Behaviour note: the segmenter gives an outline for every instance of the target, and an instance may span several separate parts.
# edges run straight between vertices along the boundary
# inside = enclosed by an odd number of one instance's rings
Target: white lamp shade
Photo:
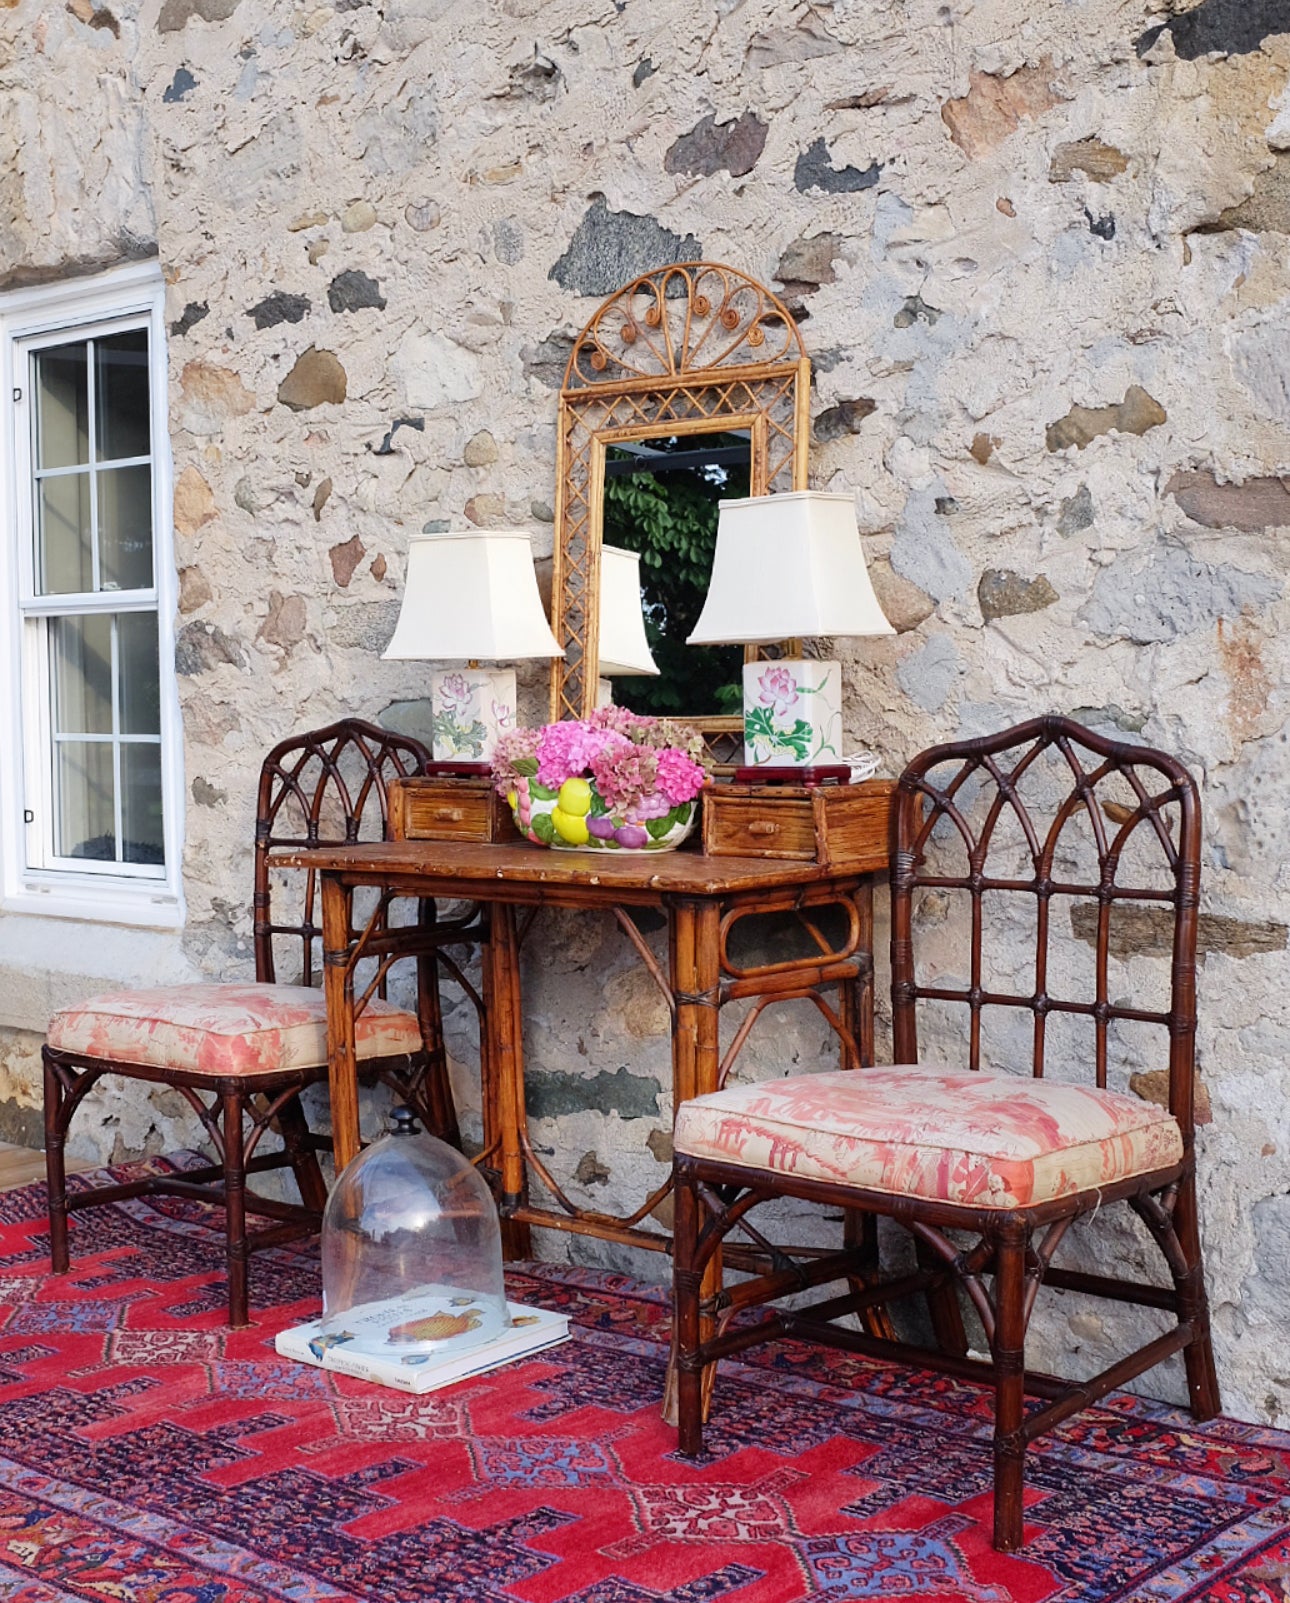
[[[645,631],[639,572],[640,553],[602,544],[601,553],[599,607],[599,674],[606,676],[633,676],[656,675],[660,672],[652,656]]]
[[[742,643],[761,644],[798,636],[869,636],[895,633],[877,601],[865,562],[851,494],[805,491],[721,502],[712,576],[703,611],[688,644]]]
[[[512,661],[527,658],[548,658],[563,655],[545,614],[537,586],[529,532],[520,528],[413,535],[410,542],[404,598],[394,636],[383,655],[385,659],[472,660]]]

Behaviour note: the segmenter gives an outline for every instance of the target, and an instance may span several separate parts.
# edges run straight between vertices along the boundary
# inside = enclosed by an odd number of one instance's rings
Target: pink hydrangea
[[[657,786],[673,807],[696,798],[708,777],[703,767],[684,751],[676,747],[667,747],[657,754]]]
[[[638,714],[626,708],[612,705],[594,710],[589,721],[592,727],[612,730],[625,736],[635,744],[657,750],[676,747],[697,762],[701,761],[704,751],[703,737],[693,726],[675,723],[668,719]]]
[[[707,752],[703,737],[697,729],[690,725],[669,723],[665,724],[668,739],[667,744],[679,750],[689,757],[697,766],[703,767],[706,776]]]
[[[591,776],[597,790],[611,811],[625,811],[657,789],[658,755],[648,748],[635,744],[625,736],[610,732],[605,744],[591,763]]]
[[[537,776],[540,784],[556,790],[568,778],[586,773],[612,733],[587,721],[568,720],[544,726],[540,733],[537,747],[538,769]]]
[[[555,791],[570,777],[588,776],[608,807],[636,822],[663,816],[675,806],[693,799],[706,781],[706,772],[699,759],[703,751],[702,737],[693,729],[612,706],[595,710],[587,720],[566,720],[537,729],[518,729],[504,733],[498,740],[492,762],[495,787],[503,796],[517,787],[517,781],[531,779]]]
[[[536,772],[537,748],[541,730],[517,728],[503,733],[497,741],[492,758],[492,772],[495,790],[504,797],[514,786],[517,778],[526,773],[531,775]]]
[[[591,713],[588,723],[593,728],[612,731],[622,735],[637,744],[649,744],[642,737],[654,726],[658,725],[659,720],[643,715],[636,714],[628,708],[611,705],[597,708]]]

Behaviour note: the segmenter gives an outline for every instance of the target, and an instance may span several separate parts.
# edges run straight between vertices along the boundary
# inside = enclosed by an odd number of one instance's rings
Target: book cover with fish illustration
[[[427,1392],[530,1355],[569,1338],[567,1315],[507,1303],[508,1322],[503,1322],[498,1305],[447,1288],[433,1287],[353,1308],[324,1331],[322,1320],[279,1332],[274,1342],[279,1355],[416,1394]]]

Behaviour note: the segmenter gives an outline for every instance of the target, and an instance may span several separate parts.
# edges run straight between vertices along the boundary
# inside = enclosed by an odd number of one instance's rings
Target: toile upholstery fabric
[[[327,1062],[325,993],[319,988],[278,984],[201,982],[103,994],[54,1015],[46,1037],[51,1048],[96,1059],[185,1070],[199,1074],[240,1076],[317,1067]],[[424,1045],[416,1016],[373,997],[356,1022],[356,1050],[359,1060],[420,1052]]]
[[[737,1086],[683,1103],[677,1114],[674,1150],[700,1158],[817,1181],[979,1207],[1004,1209],[1028,1206],[1174,1165],[1184,1156],[1179,1125],[1166,1110],[1131,1095],[1009,1074],[990,1074],[923,1064],[886,1066],[794,1076],[771,1082]]]

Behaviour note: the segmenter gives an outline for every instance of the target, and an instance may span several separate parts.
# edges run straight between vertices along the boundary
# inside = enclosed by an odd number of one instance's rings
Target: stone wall
[[[853,489],[896,639],[846,645],[849,736],[882,749],[889,769],[935,737],[984,732],[1048,707],[1169,747],[1203,780],[1207,817],[1201,1065],[1214,1113],[1201,1138],[1204,1211],[1227,1406],[1250,1417],[1276,1417],[1290,1402],[1280,1351],[1290,1300],[1290,1101],[1287,930],[1285,662],[1290,392],[1290,39],[1283,0],[1031,0],[819,0],[813,5],[665,0],[304,0],[0,0],[0,288],[157,251],[169,288],[181,684],[189,796],[185,880],[190,922],[163,959],[177,970],[230,975],[247,967],[251,783],[260,753],[284,732],[349,711],[423,724],[423,673],[377,660],[395,620],[409,532],[439,520],[529,524],[550,551],[556,394],[571,335],[631,272],[700,253],[778,286],[798,314],[814,364],[812,484]],[[612,929],[566,916],[540,926],[528,1026],[540,1136],[587,1197],[611,1203],[661,1174],[667,1156],[664,1019]],[[101,1154],[176,1143],[185,1123],[163,1107],[81,1136]],[[30,1034],[0,1041],[14,1129],[37,1100]],[[784,1018],[758,1049],[762,1066],[821,1059],[816,1026]],[[1044,1325],[1043,1344],[1092,1354],[1102,1330],[1070,1302]],[[460,1087],[471,1104],[467,1029],[460,1026]],[[0,1024],[40,1029],[38,1000]]]

